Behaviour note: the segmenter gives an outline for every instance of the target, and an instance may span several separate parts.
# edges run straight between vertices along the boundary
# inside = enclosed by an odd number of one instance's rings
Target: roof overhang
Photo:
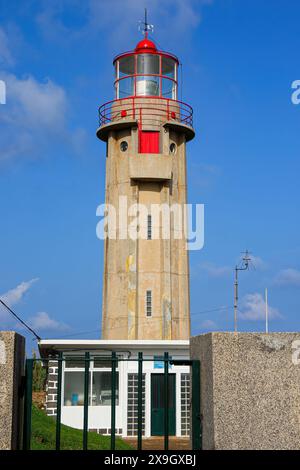
[[[176,132],[184,134],[187,142],[191,140],[195,137],[195,132],[193,128],[190,125],[179,122],[175,120],[171,120],[173,121],[168,121],[164,123],[163,127],[168,128]]]
[[[38,344],[41,357],[51,356],[57,352],[95,351],[130,351],[159,350],[163,351],[172,349],[173,350],[189,350],[189,340],[83,340],[45,339],[47,340],[40,340]]]
[[[101,126],[97,129],[96,134],[99,139],[105,142],[108,140],[108,136],[109,132],[113,131],[117,131],[128,128],[137,127],[138,127],[138,122],[137,120],[129,119],[119,119],[121,120],[109,121],[108,123]]]

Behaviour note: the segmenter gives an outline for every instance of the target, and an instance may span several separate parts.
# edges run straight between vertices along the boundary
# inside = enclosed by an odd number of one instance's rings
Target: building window
[[[138,374],[132,373],[128,375],[128,397],[127,420],[127,432],[128,436],[133,436],[137,435],[138,425]],[[143,372],[142,377],[142,435],[145,435],[145,375]]]
[[[84,406],[84,372],[76,371],[71,372],[65,372],[64,379],[64,406]]]
[[[188,436],[190,432],[190,374],[186,373],[182,373],[181,376],[181,435],[184,436]]]
[[[151,290],[147,290],[146,293],[146,315],[147,317],[151,317],[152,315],[152,292]]]
[[[153,216],[149,215],[147,217],[147,239],[150,240],[152,239],[152,217]]]
[[[128,143],[126,141],[122,141],[120,144],[120,148],[122,152],[126,152],[128,148]]]
[[[92,375],[92,387],[91,406],[111,406],[111,372],[99,372],[94,371]],[[119,395],[118,391],[118,387],[119,381],[118,372],[116,372],[116,407],[119,403],[118,396]]]
[[[173,143],[171,143],[169,148],[170,150],[170,154],[174,155],[176,153],[177,147],[176,149],[176,145],[173,141]]]
[[[108,356],[99,356],[99,357],[90,362],[89,383],[89,398],[88,402],[90,406],[111,406],[111,358]],[[66,359],[64,377],[64,389],[63,400],[64,406],[83,406],[84,402],[84,360],[74,360],[70,357]],[[118,407],[119,401],[119,373],[117,370],[116,375],[116,404]]]

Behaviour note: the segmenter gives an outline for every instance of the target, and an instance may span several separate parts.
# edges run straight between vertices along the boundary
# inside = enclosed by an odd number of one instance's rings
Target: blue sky
[[[113,78],[112,59],[115,54],[134,48],[141,36],[137,29],[137,21],[142,18],[144,5],[148,6],[150,20],[155,26],[154,38],[163,48],[178,55],[183,64],[183,99],[194,107],[196,137],[188,146],[189,202],[205,204],[205,247],[200,251],[190,253],[192,334],[212,330],[233,330],[233,267],[246,247],[253,253],[256,270],[240,274],[240,309],[239,328],[243,331],[263,331],[264,287],[269,289],[270,329],[274,331],[292,331],[300,329],[299,150],[300,107],[291,103],[292,81],[300,79],[299,60],[299,2],[279,0],[264,2],[257,0],[167,0],[142,2],[135,0],[97,0],[10,1],[0,0],[0,77],[7,85],[7,103],[0,106],[0,209],[1,217],[0,246],[0,293],[12,307],[34,326],[42,337],[99,337],[101,312],[103,245],[96,237],[96,207],[104,201],[105,147],[95,136],[98,106],[113,98]],[[1,329],[17,328],[2,309],[0,315]]]

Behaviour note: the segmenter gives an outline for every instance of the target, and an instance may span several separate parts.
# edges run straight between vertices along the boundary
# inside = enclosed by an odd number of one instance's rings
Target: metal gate
[[[111,450],[115,450],[116,446],[116,391],[117,363],[123,361],[133,361],[138,363],[138,394],[137,407],[138,411],[137,434],[137,449],[142,450],[143,431],[142,408],[143,363],[147,361],[154,361],[150,358],[143,358],[143,352],[138,352],[138,358],[118,358],[116,352],[112,352],[110,357],[95,356],[91,357],[90,353],[86,352],[84,356],[72,356],[72,361],[84,361],[84,386],[83,419],[82,450],[88,450],[88,419],[89,397],[89,382],[90,362],[96,357],[104,361],[108,361],[111,367],[111,439],[110,443]],[[163,424],[164,450],[169,450],[169,382],[170,380],[169,365],[180,366],[190,366],[192,383],[191,390],[192,395],[191,404],[191,441],[193,450],[198,450],[202,448],[202,434],[200,412],[200,360],[173,360],[166,351],[161,359],[164,367],[163,378]],[[28,451],[31,447],[32,403],[33,371],[34,361],[41,361],[45,364],[53,361],[57,361],[57,396],[55,450],[60,450],[61,446],[61,413],[62,391],[62,381],[63,363],[66,359],[63,355],[63,353],[59,353],[57,357],[53,357],[46,359],[38,359],[32,358],[26,360],[25,377],[24,410],[23,443],[23,449]]]

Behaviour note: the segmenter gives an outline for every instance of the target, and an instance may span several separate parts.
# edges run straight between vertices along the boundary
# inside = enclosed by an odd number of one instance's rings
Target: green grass
[[[32,421],[31,444],[31,450],[55,450],[56,428],[56,423],[54,418],[46,416],[45,412],[33,405],[32,410]],[[65,425],[61,425],[61,450],[82,450],[83,433],[81,430],[75,429]],[[89,431],[88,436],[88,450],[110,450],[110,437],[100,435]],[[116,449],[121,450],[126,450],[133,448],[121,438],[116,438]]]

